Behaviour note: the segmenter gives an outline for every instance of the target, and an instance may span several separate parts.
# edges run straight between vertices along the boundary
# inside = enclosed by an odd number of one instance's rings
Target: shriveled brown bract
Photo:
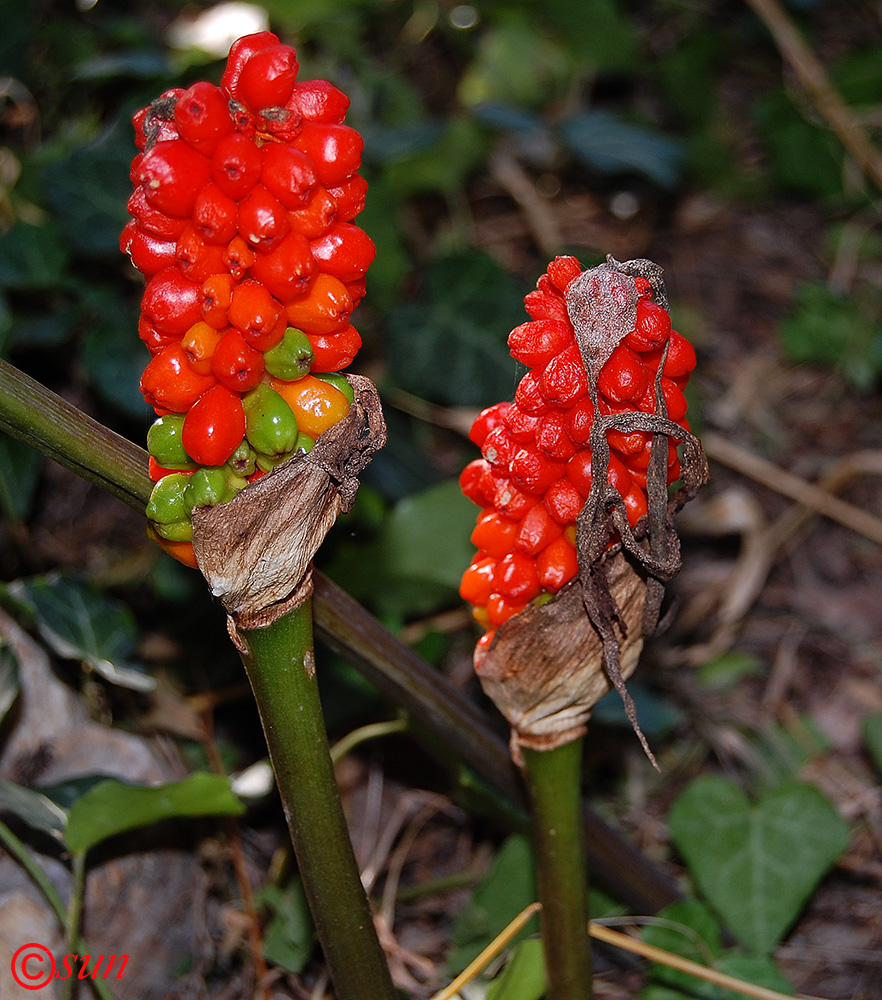
[[[252,484],[227,503],[196,511],[193,520],[194,534],[193,543],[198,564],[213,595],[227,611],[234,640],[236,628],[264,627],[299,605],[312,594],[311,568],[313,556],[339,513],[351,510],[358,488],[358,476],[387,438],[378,393],[369,379],[351,374],[347,378],[356,396],[347,416],[322,434],[310,452],[294,456]]]

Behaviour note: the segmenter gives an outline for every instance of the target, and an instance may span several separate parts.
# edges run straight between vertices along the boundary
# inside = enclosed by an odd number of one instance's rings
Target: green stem
[[[580,804],[580,785],[582,742],[581,738],[549,751],[523,750],[532,799],[535,855],[539,897],[542,904],[541,923],[546,970],[548,1000],[590,1000],[593,996],[591,947],[588,932],[588,886]]]
[[[10,855],[24,870],[43,894],[61,925],[66,930],[70,927],[69,912],[43,870],[36,862],[28,848],[5,823],[0,822],[0,842]],[[113,996],[103,979],[87,979],[99,1000],[114,1000]],[[86,944],[77,927],[77,934],[71,939],[71,944],[81,954],[90,953]],[[84,880],[84,870],[79,877]],[[79,892],[82,899],[82,883]],[[75,882],[78,877],[76,872],[74,876]],[[72,891],[77,892],[76,885]]]
[[[67,940],[70,947],[74,948],[74,943],[80,939],[80,931],[82,915],[82,908],[85,885],[85,869],[86,851],[81,851],[74,854],[72,858],[72,881],[71,892],[66,921]],[[76,980],[71,976],[65,982],[62,995],[64,1000],[69,1000],[73,997],[76,986]]]
[[[258,707],[303,884],[338,1000],[394,1000],[397,996],[375,932],[369,905],[363,890],[333,772],[319,698],[313,647],[310,600],[267,627],[239,632],[248,650],[241,654]]]

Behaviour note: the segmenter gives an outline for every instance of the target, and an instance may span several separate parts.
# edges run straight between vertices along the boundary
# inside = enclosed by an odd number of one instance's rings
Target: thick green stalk
[[[588,886],[580,804],[580,785],[582,742],[581,738],[549,751],[523,750],[532,799],[535,858],[539,898],[542,905],[541,926],[546,969],[548,1000],[590,1000],[593,996],[591,947],[588,932]]]
[[[303,884],[338,1000],[394,1000],[397,996],[375,931],[369,906],[363,890],[333,772],[319,698],[313,649],[311,604],[310,600],[265,628],[240,631],[248,651],[241,654],[258,707]]]

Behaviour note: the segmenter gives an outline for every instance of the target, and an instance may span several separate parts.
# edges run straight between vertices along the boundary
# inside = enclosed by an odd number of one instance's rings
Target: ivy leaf
[[[562,122],[559,128],[563,142],[576,157],[592,169],[608,174],[635,174],[644,177],[667,190],[674,190],[680,181],[684,150],[680,143],[652,129],[624,122],[608,112],[595,109]]]
[[[68,821],[66,812],[49,798],[37,791],[6,780],[0,780],[0,811],[10,813],[27,824],[31,828],[47,835],[58,841],[62,840]]]
[[[7,589],[10,595],[28,609],[44,642],[61,658],[80,661],[112,683],[135,690],[152,691],[155,681],[127,662],[137,646],[137,628],[131,612],[125,605],[108,597],[95,588],[71,578],[54,576],[14,581]]]
[[[768,953],[779,943],[826,872],[848,845],[848,828],[831,803],[812,785],[794,783],[773,789],[753,804],[735,784],[713,775],[697,778],[675,802],[668,817],[672,837],[703,894],[740,941],[755,953]]]
[[[517,945],[503,971],[492,983],[487,993],[487,1000],[541,1000],[546,990],[546,981],[543,946],[540,938],[530,938]]]
[[[441,404],[455,406],[485,406],[499,399],[511,398],[522,370],[509,354],[506,343],[507,331],[525,320],[521,296],[512,278],[487,255],[470,251],[452,254],[434,263],[428,270],[422,295],[418,301],[407,302],[391,310],[387,323],[387,344],[390,375],[397,385],[418,396]]]

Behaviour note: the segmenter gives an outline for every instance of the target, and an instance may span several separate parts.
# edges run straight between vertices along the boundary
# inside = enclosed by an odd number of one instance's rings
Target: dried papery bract
[[[661,305],[666,305],[659,267],[650,261],[616,262],[610,258],[605,264],[581,273],[567,286],[567,308],[585,366],[594,413],[591,441],[593,485],[577,521],[576,547],[579,575],[545,604],[529,607],[499,627],[491,642],[476,649],[475,666],[483,687],[512,726],[512,749],[517,760],[520,748],[552,749],[584,736],[592,708],[613,686],[620,692],[636,732],[651,756],[623,681],[634,671],[645,639],[656,627],[662,585],[680,569],[679,547],[672,516],[707,480],[707,464],[697,438],[668,418],[661,383],[663,364],[659,365],[654,388],[655,412],[602,413],[598,398],[598,376],[614,351],[634,327],[639,293],[634,278],[646,279]],[[626,433],[641,432],[653,436],[646,484],[648,512],[632,530],[622,495],[608,480],[610,453],[607,433],[613,430]],[[668,499],[668,438],[682,443],[682,489]]]
[[[301,604],[312,594],[311,565],[313,556],[339,513],[350,511],[358,488],[357,477],[385,441],[385,426],[376,389],[367,377],[349,375],[356,398],[347,416],[320,436],[311,452],[296,455],[250,486],[226,504],[200,510],[194,515],[194,547],[200,568],[213,595],[227,611],[234,638],[236,629],[264,627]]]

